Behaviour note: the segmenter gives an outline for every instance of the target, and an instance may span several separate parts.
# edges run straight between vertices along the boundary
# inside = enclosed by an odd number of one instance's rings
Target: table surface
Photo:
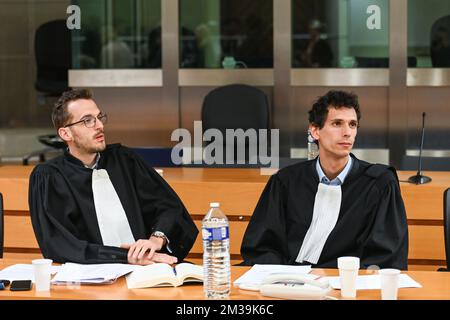
[[[40,299],[71,300],[181,300],[204,300],[202,284],[183,285],[175,288],[171,287],[138,289],[127,289],[125,278],[121,277],[114,284],[104,285],[58,286],[52,285],[50,293],[35,293],[34,288],[30,291],[18,292],[13,292],[9,290],[0,291],[0,300],[4,300],[8,299],[19,300],[23,299],[30,300]],[[450,272],[422,271],[404,271],[423,286],[422,288],[405,288],[399,289],[398,300],[450,300]],[[263,297],[260,293],[232,287],[229,300],[249,300],[272,299],[272,298]],[[356,300],[380,300],[380,290],[358,290]],[[19,263],[32,263],[28,260],[10,259],[0,259],[0,269]],[[231,276],[233,282],[250,268],[245,267],[231,266]],[[323,276],[334,276],[338,275],[338,271],[334,269],[313,269],[312,273]],[[340,299],[340,290],[332,290],[329,296]],[[360,270],[359,275],[370,274],[370,271]]]

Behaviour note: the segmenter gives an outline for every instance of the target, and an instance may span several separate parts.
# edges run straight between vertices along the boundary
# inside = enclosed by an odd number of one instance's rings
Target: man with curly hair
[[[360,258],[362,268],[371,267],[407,269],[408,245],[408,234],[406,214],[395,169],[385,165],[371,164],[356,158],[351,152],[357,133],[361,117],[360,106],[356,95],[342,91],[330,91],[315,102],[309,113],[310,130],[319,147],[319,155],[316,159],[295,164],[281,170],[271,177],[260,198],[247,229],[242,243],[241,252],[245,265],[262,264],[306,264],[318,267],[337,268],[337,258],[343,256],[355,256]]]

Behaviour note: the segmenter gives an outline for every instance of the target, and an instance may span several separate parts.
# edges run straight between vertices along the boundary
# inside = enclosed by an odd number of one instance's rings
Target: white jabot
[[[94,169],[92,173],[92,187],[94,202],[99,228],[104,245],[111,246],[120,247],[121,244],[131,244],[135,242],[127,217],[119,198],[106,170],[102,169],[98,170]]]
[[[326,241],[328,237],[334,228],[338,219],[341,205],[342,195],[341,186],[333,186],[319,183],[315,199],[313,211],[313,216],[311,224],[307,232],[296,260],[296,262],[301,263],[306,261],[313,264],[317,263],[319,259]]]

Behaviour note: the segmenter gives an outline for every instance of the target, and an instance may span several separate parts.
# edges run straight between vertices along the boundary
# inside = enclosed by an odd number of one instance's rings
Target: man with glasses
[[[133,151],[119,144],[106,145],[104,127],[107,121],[107,115],[99,109],[88,90],[73,90],[64,93],[56,103],[52,115],[52,119],[59,136],[65,141],[68,147],[65,154],[35,167],[30,177],[29,196],[29,206],[34,231],[43,255],[57,262],[96,263],[125,263],[145,265],[157,262],[172,263],[183,260],[195,241],[198,231],[189,214],[177,195],[155,170],[150,167]]]

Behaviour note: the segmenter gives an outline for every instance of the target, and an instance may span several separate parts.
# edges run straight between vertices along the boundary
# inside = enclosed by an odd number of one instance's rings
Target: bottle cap
[[[219,208],[220,207],[220,203],[216,202],[212,202],[211,204],[210,202],[210,207],[213,208]]]

